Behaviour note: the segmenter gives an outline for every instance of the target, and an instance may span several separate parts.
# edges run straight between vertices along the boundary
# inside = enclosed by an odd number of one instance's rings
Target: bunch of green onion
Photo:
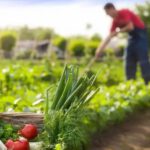
[[[52,104],[50,107],[49,102],[49,97],[47,93],[46,107],[45,111],[47,114],[49,110],[62,110],[64,111],[73,108],[78,109],[83,106],[91,100],[93,96],[97,93],[98,89],[94,90],[93,89],[93,84],[95,80],[96,76],[88,77],[85,75],[79,77],[79,70],[77,66],[72,66],[68,67],[67,64],[64,69],[61,77],[57,88],[55,93],[52,99]]]

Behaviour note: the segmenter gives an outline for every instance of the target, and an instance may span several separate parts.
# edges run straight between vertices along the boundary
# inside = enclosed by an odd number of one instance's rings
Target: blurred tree
[[[66,49],[67,43],[67,39],[66,39],[63,37],[58,36],[54,38],[53,41],[53,45],[57,46],[60,50],[65,51]]]
[[[67,43],[68,43],[67,39],[66,39],[63,37],[59,36],[55,36],[52,40],[52,45],[56,46],[58,49],[59,47],[59,49],[61,52],[61,57],[58,57],[62,59],[63,59],[68,56],[67,53],[66,49],[67,47]]]
[[[3,32],[0,39],[1,48],[6,51],[11,51],[12,50],[16,43],[16,35],[10,32]]]
[[[74,57],[75,56],[79,57],[84,56],[85,52],[85,44],[83,40],[78,39],[74,39],[72,40],[68,43],[68,47],[67,48],[71,53]]]
[[[88,42],[87,46],[87,50],[90,55],[93,56],[95,55],[95,52],[99,44],[99,41],[97,40],[92,40]]]
[[[100,35],[96,33],[97,34],[92,35],[91,38],[92,41],[97,41],[101,42],[102,40],[101,36]]]
[[[34,40],[35,36],[33,30],[34,29],[31,29],[26,26],[22,27],[19,29],[19,39],[22,40]]]
[[[87,40],[86,36],[80,35],[75,35],[77,36],[72,36],[68,39],[69,41],[72,40],[79,40],[86,41]]]
[[[86,26],[86,30],[90,30],[92,27],[93,26],[89,23],[87,23]]]
[[[22,40],[40,40],[38,41],[45,40],[50,40],[52,35],[53,34],[54,34],[52,29],[48,28],[41,28],[43,27],[34,28],[32,29],[26,26],[22,27],[19,29],[19,39]]]
[[[11,58],[13,54],[12,51],[12,50],[16,43],[16,37],[15,33],[7,31],[6,31],[2,33],[1,32],[0,43],[1,49],[5,51],[4,52],[3,54],[5,58]]]
[[[53,30],[49,28],[44,28],[38,27],[40,28],[36,28],[33,30],[35,37],[35,39],[40,41],[43,40],[50,40],[52,36],[53,32]]]
[[[90,33],[91,28],[92,30],[92,24],[88,23],[87,22],[86,27],[87,38],[88,40]]]
[[[136,10],[137,12],[144,22],[147,28],[148,32],[148,39],[150,44],[150,1],[146,1],[143,5],[140,4],[136,5]],[[149,47],[150,49],[150,45],[149,43]]]

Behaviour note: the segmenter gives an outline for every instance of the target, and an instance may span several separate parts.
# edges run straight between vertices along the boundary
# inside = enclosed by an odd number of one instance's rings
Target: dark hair
[[[104,7],[104,9],[109,9],[114,8],[115,10],[115,7],[113,3],[106,3]]]

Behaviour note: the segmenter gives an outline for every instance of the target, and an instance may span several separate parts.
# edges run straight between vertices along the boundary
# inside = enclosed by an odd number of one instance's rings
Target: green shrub
[[[70,43],[68,45],[68,49],[71,53],[73,56],[76,56],[80,57],[85,55],[85,46],[84,41],[75,39],[75,40],[70,41]]]
[[[92,42],[93,41],[101,42],[102,40],[102,39],[99,34],[94,34],[91,38]]]
[[[16,37],[13,33],[9,32],[6,32],[2,34],[1,37],[0,41],[1,45],[1,48],[6,51],[11,51],[15,45],[16,43]]]
[[[118,45],[118,49],[115,53],[116,56],[118,57],[122,57],[124,53],[125,46],[124,45],[120,45],[119,47]]]
[[[115,54],[114,50],[112,48],[108,48],[103,52],[103,56],[106,58],[108,58],[108,60],[112,58],[114,58]]]
[[[93,56],[95,55],[95,52],[99,44],[99,42],[97,41],[90,41],[88,44],[88,53]]]
[[[59,48],[60,50],[65,51],[66,49],[67,44],[67,40],[64,38],[62,37],[58,37],[54,39],[53,44]]]

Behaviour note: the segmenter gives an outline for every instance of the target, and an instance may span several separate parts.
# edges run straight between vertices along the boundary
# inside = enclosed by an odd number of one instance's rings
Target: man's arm
[[[128,32],[132,31],[134,28],[134,26],[132,22],[129,22],[126,26],[122,28],[118,31],[114,31],[111,33],[109,35],[104,41],[103,43],[99,45],[96,51],[95,57],[98,58],[104,50],[105,48],[114,36],[115,36],[119,33]]]
[[[111,33],[110,33],[106,39],[104,40],[102,44],[100,43],[96,51],[95,56],[97,58],[100,56],[98,55],[102,55],[101,54],[104,50],[105,48],[111,40],[113,37],[117,35],[117,32],[115,31]]]

